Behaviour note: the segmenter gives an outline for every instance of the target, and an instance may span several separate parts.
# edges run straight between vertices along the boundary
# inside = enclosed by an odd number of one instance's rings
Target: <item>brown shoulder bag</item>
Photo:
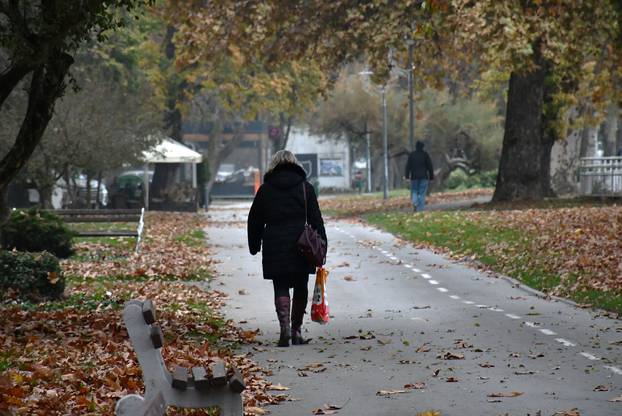
[[[327,250],[327,245],[323,238],[319,234],[316,230],[314,230],[308,222],[307,205],[305,182],[303,180],[303,193],[305,209],[305,222],[304,229],[297,242],[297,246],[299,251],[307,260],[310,264],[316,267],[320,267],[325,263]]]

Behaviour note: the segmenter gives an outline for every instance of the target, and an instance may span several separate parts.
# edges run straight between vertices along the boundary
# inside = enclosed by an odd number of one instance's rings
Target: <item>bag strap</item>
[[[307,209],[307,205],[306,192],[305,182],[303,180],[302,186],[303,184],[303,193],[305,212],[305,225],[308,225]]]

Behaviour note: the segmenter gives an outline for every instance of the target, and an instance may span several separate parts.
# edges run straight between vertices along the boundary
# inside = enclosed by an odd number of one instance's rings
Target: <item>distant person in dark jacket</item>
[[[434,179],[434,175],[433,166],[429,154],[423,150],[424,146],[423,142],[417,140],[415,150],[409,155],[406,167],[405,177],[411,181],[411,193],[413,208],[414,211],[423,211],[425,207],[425,199],[429,182]]]
[[[263,277],[273,281],[276,311],[280,326],[279,346],[288,347],[290,338],[293,344],[304,344],[301,327],[308,299],[308,275],[315,273],[315,266],[309,264],[305,258],[298,252],[297,241],[303,230],[305,222],[305,213],[303,187],[306,192],[308,222],[321,236],[326,242],[326,234],[322,217],[313,187],[306,179],[306,174],[293,154],[285,149],[275,154],[264,177],[264,183],[258,190],[248,215],[248,243],[250,252],[253,256],[262,250]],[[291,302],[291,328],[290,324],[290,288],[293,288],[293,302]]]

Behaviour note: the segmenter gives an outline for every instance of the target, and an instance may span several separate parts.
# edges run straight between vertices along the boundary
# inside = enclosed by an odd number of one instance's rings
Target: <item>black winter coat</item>
[[[315,270],[297,250],[296,243],[303,230],[305,222],[305,214],[303,194],[303,181],[305,184],[309,224],[326,240],[326,234],[323,221],[313,186],[306,179],[306,173],[300,166],[293,164],[281,164],[264,176],[264,183],[259,189],[255,197],[248,216],[248,242],[250,253],[254,255],[262,250],[263,275],[265,279],[271,279],[294,278],[301,275],[314,274]]]
[[[434,172],[430,156],[425,150],[415,150],[409,155],[406,167],[405,176],[408,179],[427,179],[431,180],[434,179]]]

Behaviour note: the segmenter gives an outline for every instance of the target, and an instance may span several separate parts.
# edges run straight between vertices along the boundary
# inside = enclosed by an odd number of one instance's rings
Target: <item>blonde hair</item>
[[[279,165],[288,163],[292,164],[301,165],[293,153],[287,150],[278,150],[273,156],[268,168],[268,172],[272,171]]]

